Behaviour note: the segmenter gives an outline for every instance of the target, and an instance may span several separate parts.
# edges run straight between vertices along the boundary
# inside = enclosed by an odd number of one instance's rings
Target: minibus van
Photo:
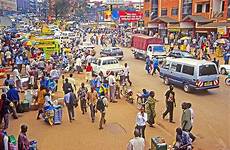
[[[185,92],[189,92],[193,90],[205,90],[209,89],[218,88],[219,86],[219,78],[218,69],[215,63],[204,60],[197,60],[189,58],[167,58],[163,63],[161,67],[160,68],[160,76],[163,80],[166,85],[172,84],[175,85],[183,87],[183,88]]]

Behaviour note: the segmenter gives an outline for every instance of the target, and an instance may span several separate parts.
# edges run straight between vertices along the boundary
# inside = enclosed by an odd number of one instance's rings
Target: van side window
[[[194,75],[194,67],[184,65],[182,71],[184,73],[190,75]]]
[[[176,68],[176,72],[181,72],[181,69],[182,65],[181,64],[177,64]]]
[[[167,69],[169,69],[170,63],[166,61],[165,61],[162,66],[162,68]]]
[[[177,64],[173,63],[171,65],[171,69],[172,71],[176,71],[176,68]]]

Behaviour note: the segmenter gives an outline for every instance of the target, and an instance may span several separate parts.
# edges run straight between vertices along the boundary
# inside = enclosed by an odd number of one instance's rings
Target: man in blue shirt
[[[175,150],[192,150],[192,141],[190,137],[188,132],[182,131],[182,130],[181,128],[177,128],[176,131],[177,135],[176,133],[176,144],[174,146]]]
[[[152,75],[155,74],[156,70],[159,72],[160,72],[159,66],[159,62],[157,58],[155,57],[157,56],[154,56],[153,61],[153,71]]]
[[[16,120],[18,117],[17,116],[16,109],[18,105],[20,99],[19,94],[19,93],[14,86],[15,85],[9,85],[9,89],[10,88],[8,92],[7,93],[7,97],[14,105],[15,106],[11,107],[11,109],[13,113],[13,116]]]

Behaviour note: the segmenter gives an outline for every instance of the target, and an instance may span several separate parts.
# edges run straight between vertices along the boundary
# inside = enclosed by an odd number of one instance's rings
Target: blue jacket
[[[14,102],[19,101],[20,98],[19,97],[18,91],[14,88],[10,89],[7,93],[7,97],[10,101]]]

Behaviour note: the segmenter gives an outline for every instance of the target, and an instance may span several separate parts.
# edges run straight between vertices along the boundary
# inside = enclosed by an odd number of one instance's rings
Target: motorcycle
[[[225,80],[225,84],[229,86],[230,86],[230,73],[229,73]]]

